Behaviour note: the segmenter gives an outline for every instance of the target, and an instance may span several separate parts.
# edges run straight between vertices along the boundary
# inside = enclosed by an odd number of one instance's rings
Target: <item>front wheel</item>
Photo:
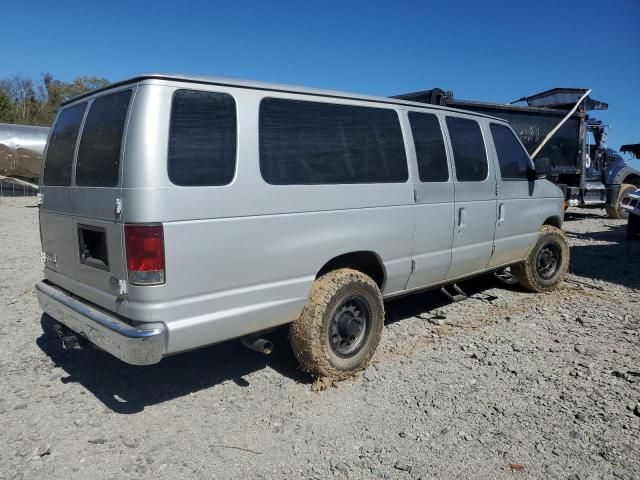
[[[379,343],[384,323],[384,309],[381,292],[376,284],[370,277],[356,270],[344,268],[329,272],[315,280],[301,316],[290,325],[290,340],[293,351],[302,368],[316,377],[324,377],[338,379],[345,378],[366,367]]]
[[[627,219],[629,216],[629,212],[625,209],[621,208],[621,201],[625,198],[626,194],[632,192],[638,188],[631,184],[621,184],[618,196],[616,199],[614,206],[610,206],[606,207],[606,211],[609,217],[615,219]]]
[[[511,267],[511,271],[525,289],[534,292],[545,292],[555,289],[562,281],[568,269],[570,254],[569,246],[562,230],[556,227],[546,225],[541,228],[538,240],[524,261]]]

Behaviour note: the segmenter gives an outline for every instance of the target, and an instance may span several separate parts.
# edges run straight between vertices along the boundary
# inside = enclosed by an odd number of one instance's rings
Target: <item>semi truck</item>
[[[547,165],[547,177],[564,191],[566,206],[595,207],[604,207],[611,218],[628,218],[628,212],[619,206],[626,194],[640,187],[640,172],[630,166],[625,158],[618,152],[608,147],[606,142],[609,126],[591,116],[586,112],[608,109],[608,104],[591,98],[589,89],[577,88],[556,88],[518,99],[508,104],[482,102],[473,100],[462,100],[455,97],[452,91],[436,88],[398,95],[393,97],[424,103],[448,106],[488,114],[509,121],[529,153],[545,160]]]

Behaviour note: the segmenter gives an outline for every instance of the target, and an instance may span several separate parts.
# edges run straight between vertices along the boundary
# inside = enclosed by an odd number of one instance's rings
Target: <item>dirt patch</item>
[[[0,478],[260,478],[264,479],[343,478],[556,478],[561,479],[640,478],[640,310],[639,241],[627,242],[624,221],[608,219],[601,210],[568,210],[565,226],[571,246],[571,269],[563,288],[550,294],[530,294],[487,277],[461,284],[471,298],[453,305],[436,291],[385,303],[387,321],[373,366],[352,378],[313,394],[309,376],[299,371],[285,331],[274,332],[275,353],[267,357],[231,342],[169,358],[152,367],[130,367],[99,351],[62,352],[56,339],[42,333],[41,315],[32,287],[42,274],[37,218],[35,199],[3,198],[0,209]]]

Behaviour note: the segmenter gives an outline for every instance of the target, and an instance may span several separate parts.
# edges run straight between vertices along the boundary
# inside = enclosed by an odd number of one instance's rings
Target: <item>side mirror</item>
[[[546,178],[549,166],[549,159],[546,157],[534,158],[534,169],[528,171],[528,178],[533,180],[538,179],[542,179]]]

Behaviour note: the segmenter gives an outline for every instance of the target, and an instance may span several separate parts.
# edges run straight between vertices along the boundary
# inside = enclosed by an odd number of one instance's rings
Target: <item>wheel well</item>
[[[543,225],[548,225],[553,226],[561,229],[562,223],[559,217],[555,216],[546,219],[543,223]]]
[[[335,257],[327,262],[320,270],[316,276],[317,278],[331,271],[341,268],[351,268],[359,271],[367,275],[373,279],[382,291],[385,278],[385,272],[384,267],[380,259],[374,252],[368,251],[358,251],[352,252]]]
[[[640,187],[640,177],[639,175],[631,174],[624,179],[622,183],[625,183],[635,185],[636,187]]]

